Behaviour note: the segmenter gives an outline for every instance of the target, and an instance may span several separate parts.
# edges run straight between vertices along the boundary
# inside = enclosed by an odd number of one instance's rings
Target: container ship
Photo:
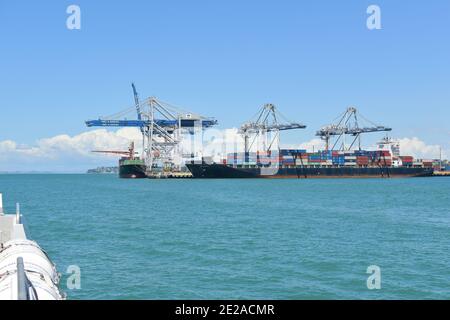
[[[434,171],[431,163],[414,161],[412,156],[393,156],[391,152],[386,150],[367,151],[363,150],[345,151],[324,151],[309,153],[304,150],[282,149],[277,152],[235,153],[230,154],[220,163],[205,161],[198,163],[191,162],[186,164],[194,178],[293,178],[297,179],[318,178],[383,178],[406,177],[423,177],[432,176]]]
[[[204,130],[218,124],[214,118],[208,118],[176,108],[153,97],[140,101],[133,83],[133,89],[137,119],[133,120],[120,118],[134,109],[133,107],[103,119],[85,121],[88,127],[138,127],[142,133],[144,150],[152,150],[140,158],[135,156],[133,143],[127,151],[94,151],[123,155],[119,162],[119,178],[182,178],[187,177],[179,163],[174,164],[173,159],[185,159],[187,168],[194,178],[311,178],[334,177],[418,177],[434,175],[433,162],[416,160],[411,156],[400,156],[399,145],[386,138],[380,145],[390,148],[380,148],[374,151],[364,150],[361,146],[361,136],[370,133],[390,132],[392,128],[374,123],[366,118],[354,107],[349,107],[330,124],[320,128],[315,134],[324,142],[324,151],[310,152],[303,150],[280,148],[280,134],[289,130],[305,129],[306,125],[283,116],[275,105],[270,103],[265,104],[253,118],[239,127],[238,133],[243,139],[244,145],[243,152],[225,155],[225,159],[215,163],[202,158],[195,162],[192,157],[186,160],[180,147],[185,135],[189,134],[191,138]]]
[[[432,176],[434,171],[432,162],[414,160],[413,156],[401,156],[399,143],[387,137],[383,138],[377,145],[376,150],[370,151],[361,149],[361,135],[366,133],[385,132],[391,131],[391,128],[375,124],[361,115],[355,107],[350,107],[339,117],[337,122],[323,127],[315,134],[325,142],[324,151],[312,152],[299,149],[281,149],[279,142],[281,131],[307,128],[300,123],[287,121],[282,123],[278,120],[284,118],[273,104],[266,104],[261,110],[255,121],[251,121],[242,125],[239,132],[244,137],[244,152],[228,154],[219,164],[211,161],[188,162],[186,165],[191,172],[194,178],[294,178],[298,179],[315,178],[350,178],[377,177],[381,178],[402,177],[421,177]],[[262,136],[264,146],[270,140],[270,148],[263,147],[263,152],[249,152],[255,139]],[[346,137],[351,137],[351,143],[346,146]],[[361,119],[365,120],[366,124],[360,123]],[[335,137],[334,145],[330,144]],[[268,135],[273,132],[273,136]],[[276,147],[271,147],[275,143]]]

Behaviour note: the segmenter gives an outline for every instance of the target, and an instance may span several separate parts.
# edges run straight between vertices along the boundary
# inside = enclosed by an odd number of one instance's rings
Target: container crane
[[[132,83],[135,105],[113,115],[93,120],[86,120],[87,127],[134,127],[139,128],[142,134],[143,152],[142,156],[146,162],[147,169],[151,171],[156,160],[160,160],[164,163],[169,163],[173,161],[173,154],[175,149],[181,141],[181,137],[182,133],[186,133],[194,134],[196,128],[206,129],[217,124],[217,120],[201,116],[197,114],[179,109],[154,97],[150,97],[140,102],[135,85]],[[137,113],[137,119],[129,120],[126,116],[133,113]]]
[[[349,107],[342,115],[337,118],[337,122],[333,124],[322,127],[319,131],[316,132],[316,136],[319,136],[326,143],[325,149],[329,150],[331,139],[334,137],[338,137],[333,145],[332,150],[334,150],[340,140],[342,143],[340,149],[344,151],[352,149],[357,140],[359,149],[361,151],[361,134],[367,133],[392,131],[392,128],[378,125],[368,120],[361,115],[355,107]],[[353,138],[352,142],[346,150],[345,139],[346,135],[350,135]],[[371,126],[361,126],[359,119],[365,120]]]
[[[277,142],[277,148],[279,148],[280,131],[284,131],[296,129],[303,129],[307,127],[304,124],[288,121],[278,110],[274,104],[265,104],[257,114],[256,119],[243,124],[238,131],[243,136],[245,145],[244,149],[247,154],[251,149],[256,140],[259,136],[263,136],[263,147],[265,151],[270,151],[274,143]],[[254,139],[250,142],[251,136]],[[286,122],[280,122],[280,120],[284,120]],[[269,140],[269,146],[266,145]],[[269,135],[273,132],[273,136]]]

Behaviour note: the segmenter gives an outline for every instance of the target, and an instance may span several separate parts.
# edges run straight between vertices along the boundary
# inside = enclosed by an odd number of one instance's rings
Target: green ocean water
[[[7,212],[13,213],[15,202],[20,202],[30,238],[37,241],[48,253],[63,275],[61,286],[70,299],[450,299],[450,178],[275,180],[123,180],[110,175],[0,175],[0,186]],[[66,289],[67,267],[75,264],[81,269],[81,290]],[[381,267],[381,290],[367,289],[367,268],[372,265]]]

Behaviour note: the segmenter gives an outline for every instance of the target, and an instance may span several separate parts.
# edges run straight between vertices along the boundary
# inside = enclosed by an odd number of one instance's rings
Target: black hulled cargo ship
[[[199,163],[189,162],[187,166],[194,178],[294,178],[298,179],[315,178],[349,178],[378,177],[382,178],[399,177],[419,177],[432,176],[434,171],[428,162],[415,161],[412,156],[400,156],[400,150],[399,143],[387,137],[378,144],[377,150],[372,151],[362,150],[361,145],[361,134],[372,132],[387,132],[393,130],[388,127],[373,124],[361,126],[359,119],[364,119],[353,106],[348,108],[337,123],[323,127],[316,133],[325,143],[325,151],[307,152],[308,150],[273,148],[273,143],[278,139],[279,146],[279,131],[305,128],[306,126],[293,122],[281,123],[277,120],[283,117],[272,104],[267,104],[261,110],[256,120],[243,124],[238,131],[243,135],[245,152],[230,153],[219,163],[214,163],[203,161]],[[249,152],[258,136],[266,137],[262,140],[265,151]],[[352,140],[350,145],[346,147],[345,136],[350,136]],[[336,137],[333,147],[331,147],[331,137]],[[342,144],[339,150],[333,150],[338,144]],[[264,147],[270,140],[270,145],[268,149]],[[275,132],[273,136],[268,133]]]
[[[230,154],[220,163],[208,163],[204,161],[200,163],[186,163],[194,178],[292,178],[296,179],[319,178],[378,178],[413,177],[425,177],[433,175],[434,169],[423,163],[415,162],[411,156],[393,156],[390,151],[383,150],[373,151],[356,150],[352,151],[324,151],[312,153],[308,153],[304,150],[282,150],[278,152],[238,153]]]
[[[395,167],[314,167],[309,166],[271,167],[247,166],[243,165],[234,167],[226,164],[189,163],[187,166],[194,178],[268,178],[292,178],[296,179],[319,178],[384,178],[407,177],[427,177],[433,175],[433,168]]]

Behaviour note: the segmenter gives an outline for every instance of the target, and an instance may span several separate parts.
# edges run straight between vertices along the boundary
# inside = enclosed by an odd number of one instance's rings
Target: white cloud
[[[203,154],[206,155],[213,156],[217,160],[221,160],[217,158],[224,157],[227,153],[242,152],[244,149],[244,141],[243,137],[239,134],[237,128],[233,128],[229,129],[220,130],[216,129],[208,130],[205,132],[203,148]]]
[[[439,158],[440,154],[440,145],[428,145],[423,141],[416,137],[412,138],[404,138],[399,140],[400,142],[401,154],[406,155],[411,155],[417,158]],[[447,150],[442,150],[442,154],[444,158],[450,154]]]
[[[61,135],[38,140],[33,146],[27,146],[21,145],[14,141],[8,140],[0,141],[0,171],[47,171],[82,172],[89,168],[105,165],[117,165],[117,156],[92,153],[91,150],[126,150],[130,142],[134,141],[139,152],[141,144],[141,132],[135,128],[123,128],[116,131],[109,131],[105,129],[94,130],[81,133],[75,136]],[[213,156],[216,161],[222,159],[227,153],[244,151],[244,141],[237,128],[223,130],[213,129],[207,130],[204,134],[204,143],[202,148],[200,135],[196,136],[196,141],[187,139],[182,142],[182,149],[185,154],[194,150],[195,155],[201,155],[202,151],[204,156]],[[417,158],[439,158],[439,145],[428,145],[418,137],[400,139],[401,145],[401,154],[406,155],[412,155]],[[298,144],[281,144],[283,148],[305,149],[309,152],[323,149],[325,143],[320,139],[314,139]],[[262,149],[261,141],[257,141],[251,150]],[[450,155],[449,150],[443,150],[444,159]]]
[[[135,141],[138,146],[141,139],[141,135],[138,129],[132,128],[123,128],[114,132],[102,129],[85,132],[74,136],[64,135],[58,135],[53,137],[38,140],[34,146],[27,146],[19,145],[15,142],[10,140],[0,141],[0,171],[84,171],[85,169],[93,166],[106,164],[115,166],[117,157],[114,157],[90,152],[93,150],[127,150],[130,141]]]
[[[428,145],[423,141],[416,137],[411,138],[405,138],[399,139],[400,143],[400,150],[402,155],[410,155],[416,158],[424,159],[439,158],[440,152],[440,145]],[[316,150],[323,150],[325,145],[323,140],[319,139],[313,139],[311,140],[300,144],[288,145],[283,145],[283,147],[290,148],[305,149],[309,152]],[[445,160],[450,154],[449,150],[442,149],[442,155]],[[374,146],[367,149],[372,149],[376,147]]]
[[[282,147],[288,149],[304,149],[308,151],[306,152],[312,152],[320,150],[322,150],[325,148],[325,144],[323,140],[319,138],[316,138],[309,141],[298,144],[282,144]]]

